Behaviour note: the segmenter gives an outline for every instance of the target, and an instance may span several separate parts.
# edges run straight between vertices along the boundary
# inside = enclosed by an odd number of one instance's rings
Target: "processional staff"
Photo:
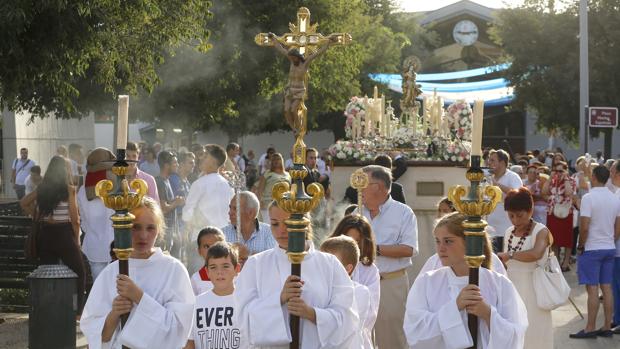
[[[482,114],[483,103],[477,101],[474,108],[472,147],[470,159],[470,166],[466,173],[466,177],[470,182],[469,188],[458,185],[450,189],[449,197],[458,211],[467,217],[463,223],[466,249],[466,261],[469,267],[469,284],[479,286],[479,269],[485,258],[484,247],[486,235],[485,230],[487,223],[481,217],[491,213],[502,198],[502,193],[499,187],[487,185],[483,187],[479,184],[484,178],[484,173],[480,167],[481,155],[482,123],[483,119]],[[476,315],[468,314],[468,325],[473,342],[472,348],[477,348],[478,320]]]
[[[367,173],[365,173],[362,169],[358,169],[351,175],[350,180],[350,184],[352,188],[356,189],[357,193],[357,200],[358,206],[357,210],[359,215],[363,217],[362,189],[368,188],[369,182],[369,178]]]
[[[241,214],[240,197],[239,193],[246,188],[246,178],[244,173],[237,169],[233,171],[224,171],[224,176],[233,190],[235,195],[236,213],[236,230],[237,241],[240,245],[242,241],[241,226]]]
[[[351,35],[344,33],[332,34],[326,37],[316,31],[318,24],[310,24],[310,11],[304,7],[300,7],[297,13],[297,24],[288,23],[291,32],[278,36],[271,33],[260,33],[255,38],[255,42],[261,46],[273,47],[288,58],[291,63],[289,73],[289,80],[284,92],[284,118],[294,131],[296,139],[293,149],[294,166],[290,172],[291,178],[291,183],[281,182],[274,185],[272,197],[276,200],[279,207],[292,215],[286,222],[288,234],[288,243],[287,254],[291,263],[291,275],[301,276],[301,264],[306,253],[305,249],[306,237],[310,221],[304,215],[317,207],[324,194],[324,188],[318,183],[309,184],[306,195],[303,180],[308,173],[304,165],[306,156],[306,147],[303,138],[307,130],[307,109],[304,102],[307,97],[309,64],[331,45],[336,44],[344,45],[351,42]],[[290,315],[290,326],[292,339],[290,349],[299,349],[300,320],[298,316]]]
[[[129,275],[128,260],[133,250],[132,245],[131,231],[135,217],[130,211],[139,205],[142,199],[148,192],[148,187],[145,181],[138,179],[134,179],[129,183],[126,178],[128,163],[125,159],[127,140],[128,116],[128,108],[129,96],[121,95],[118,99],[117,140],[116,161],[113,165],[112,170],[116,177],[114,182],[106,179],[98,182],[95,189],[96,193],[102,200],[106,207],[113,209],[115,213],[110,217],[114,231],[114,252],[119,262],[119,274]],[[121,328],[126,324],[129,314],[123,314],[121,318]]]

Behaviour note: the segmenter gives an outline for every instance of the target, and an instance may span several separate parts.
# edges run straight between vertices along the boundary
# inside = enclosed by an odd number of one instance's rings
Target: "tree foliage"
[[[182,41],[205,52],[209,46],[207,42],[209,34],[206,24],[210,14],[208,10],[210,2],[200,0],[134,0],[130,1],[98,0],[87,1],[75,0],[44,0],[38,1],[4,1],[0,3],[0,97],[1,105],[15,111],[29,111],[35,116],[46,117],[50,112],[61,118],[78,117],[112,100],[114,96],[121,93],[136,94],[138,90],[151,91],[159,80],[155,68],[163,62],[165,54]]]
[[[522,8],[501,11],[497,22],[491,30],[496,41],[503,46],[506,53],[505,59],[513,63],[504,76],[514,85],[516,100],[512,107],[524,109],[529,108],[536,112],[538,129],[560,130],[563,138],[574,141],[578,138],[580,108],[579,103],[579,25],[577,2],[561,11],[557,10],[558,1],[540,0],[528,0]],[[615,66],[616,57],[620,54],[620,28],[616,25],[620,20],[620,8],[616,0],[590,0],[589,5],[589,37],[590,105],[603,106],[616,106],[620,104],[620,73]]]
[[[258,46],[254,42],[254,36],[260,32],[273,32],[279,35],[289,31],[288,22],[295,22],[298,8],[304,6],[311,10],[311,23],[319,23],[318,31],[325,35],[335,32],[350,32],[355,42],[345,47],[335,46],[311,64],[310,75],[309,97],[306,103],[309,110],[309,123],[312,128],[330,128],[341,119],[340,115],[350,96],[370,92],[367,73],[381,71],[397,71],[402,46],[407,43],[407,38],[384,25],[382,15],[371,11],[367,0],[326,0],[292,1],[287,0],[265,1],[222,0],[213,4],[214,19],[210,23],[212,49],[205,56],[190,50],[181,50],[177,56],[170,59],[160,69],[162,84],[156,88],[151,96],[143,99],[141,117],[162,124],[173,122],[185,124],[185,128],[205,130],[217,125],[233,138],[239,135],[285,128],[282,112],[283,88],[286,83],[289,62],[272,49]]]

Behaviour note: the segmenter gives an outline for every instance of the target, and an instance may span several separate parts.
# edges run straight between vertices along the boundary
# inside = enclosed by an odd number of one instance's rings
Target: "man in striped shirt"
[[[250,255],[258,253],[275,247],[276,243],[272,235],[269,224],[263,223],[258,221],[258,216],[260,204],[258,199],[255,194],[249,191],[242,191],[237,195],[240,195],[240,214],[241,220],[240,229],[237,229],[237,207],[236,195],[231,200],[229,206],[229,217],[231,224],[221,228],[226,237],[226,241],[232,244],[240,244],[247,248]]]

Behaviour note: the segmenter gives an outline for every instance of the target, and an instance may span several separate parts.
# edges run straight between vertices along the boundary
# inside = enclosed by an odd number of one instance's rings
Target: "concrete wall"
[[[111,150],[114,148],[114,144],[115,140],[114,135],[114,123],[94,123],[94,141],[95,147],[104,147]],[[148,124],[142,123],[130,123],[128,129],[128,140],[136,142],[141,140],[139,130],[143,127],[148,126]]]
[[[29,157],[42,167],[44,172],[50,159],[56,152],[56,148],[61,144],[67,146],[71,143],[81,144],[85,150],[92,149],[94,145],[94,116],[90,115],[82,120],[62,120],[51,117],[43,119],[35,119],[33,123],[28,123],[31,114],[25,113],[16,114],[5,109],[2,113],[2,123],[3,163],[2,170],[3,196],[13,198],[15,194],[10,183],[11,168],[13,160],[17,157],[20,148],[25,147],[29,149]]]

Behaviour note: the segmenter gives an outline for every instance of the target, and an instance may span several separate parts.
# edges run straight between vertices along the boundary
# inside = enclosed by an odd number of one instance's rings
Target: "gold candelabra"
[[[129,275],[128,264],[128,260],[133,250],[131,238],[131,231],[135,217],[130,211],[139,206],[142,199],[148,192],[148,185],[141,179],[135,179],[130,182],[126,179],[128,164],[125,158],[125,149],[117,149],[117,159],[112,168],[112,172],[116,175],[115,181],[109,180],[102,180],[98,182],[95,188],[96,195],[101,198],[105,206],[114,210],[116,212],[110,217],[114,231],[114,252],[119,262],[119,273],[125,275]],[[121,326],[124,326],[128,317],[127,313],[121,317]]]
[[[481,218],[491,213],[502,198],[502,193],[499,187],[490,185],[484,186],[480,184],[484,178],[484,174],[480,166],[481,157],[478,155],[471,155],[470,167],[466,173],[466,177],[470,184],[469,188],[459,185],[452,187],[449,192],[449,198],[459,212],[467,217],[463,223],[466,247],[466,254],[465,258],[470,268],[469,279],[469,284],[479,285],[479,269],[485,258],[484,250],[486,235],[485,229],[488,223]],[[473,341],[473,348],[476,348],[477,342],[477,316],[470,314],[468,316],[468,325]]]

